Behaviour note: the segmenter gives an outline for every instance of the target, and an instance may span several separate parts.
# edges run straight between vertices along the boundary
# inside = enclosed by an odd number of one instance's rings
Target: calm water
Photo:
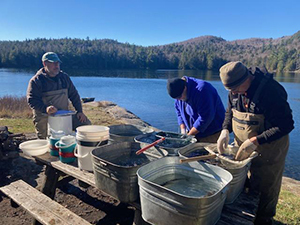
[[[106,100],[114,102],[132,112],[138,116],[143,120],[160,129],[167,131],[178,131],[178,127],[173,104],[174,100],[168,96],[166,88],[167,78],[176,77],[180,77],[184,75],[205,79],[210,81],[218,91],[226,108],[227,105],[227,92],[219,80],[217,72],[189,71],[172,71],[168,70],[150,71],[145,71],[116,70],[112,71],[83,71],[79,72],[65,71],[72,75],[77,75],[71,77],[81,97],[95,97],[97,101]],[[300,144],[300,139],[298,138],[300,131],[299,125],[300,115],[300,74],[278,74],[274,77],[284,86],[288,93],[290,106],[292,107],[295,124],[295,128],[290,135],[290,148],[286,162],[285,175],[300,180],[300,164],[299,160],[300,154],[299,148]],[[27,85],[29,80],[36,71],[24,71],[8,69],[0,69],[0,97],[6,95],[25,96]],[[82,74],[90,76],[83,78]]]

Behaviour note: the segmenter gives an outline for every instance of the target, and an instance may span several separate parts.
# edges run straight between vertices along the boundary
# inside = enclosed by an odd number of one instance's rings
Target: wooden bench
[[[57,225],[59,224],[64,225],[76,225],[74,224],[86,225],[91,224],[74,213],[69,210],[53,200],[42,193],[22,180],[18,180],[0,188],[1,191],[10,198],[16,203],[26,210],[37,220],[42,224]]]

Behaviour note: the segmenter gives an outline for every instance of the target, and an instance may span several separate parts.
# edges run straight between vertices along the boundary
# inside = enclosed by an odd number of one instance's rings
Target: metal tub
[[[230,183],[225,204],[232,204],[235,200],[243,190],[245,182],[247,177],[247,173],[251,164],[251,158],[243,161],[235,161],[228,158],[226,156],[235,155],[236,153],[230,145],[229,148],[225,148],[225,156],[219,154],[216,159],[209,159],[204,161],[207,163],[212,164],[223,168],[231,173],[233,177],[232,181]],[[179,151],[179,155],[185,158],[201,155],[214,154],[218,153],[216,144],[206,143],[196,143],[192,148],[188,149],[184,149]]]
[[[134,153],[142,147],[139,143],[131,142],[124,142],[122,143],[113,143],[109,145],[102,146],[97,148],[92,151],[92,156],[93,168],[95,179],[96,186],[103,191],[122,202],[132,202],[138,199],[138,188],[136,172],[141,166],[166,155],[167,155],[167,151],[159,151],[152,148],[148,150],[143,154],[137,155]]]
[[[201,224],[212,225],[216,223],[220,217],[226,197],[226,193],[228,185],[232,179],[232,175],[227,171],[219,167],[199,162],[195,162],[180,164],[179,157],[173,156],[159,159],[141,167],[137,172],[140,195],[142,216],[145,221],[152,224],[161,225],[177,224],[192,225],[197,225]]]
[[[134,142],[134,137],[135,137],[142,134],[155,132],[154,131],[154,130],[148,127],[145,127],[127,124],[123,124],[119,125],[115,125],[109,126],[110,130],[110,138],[115,142],[125,142],[129,141]]]
[[[182,149],[187,149],[189,148],[198,141],[194,138],[178,139],[169,138],[167,138],[162,142],[153,147],[159,150],[165,150],[168,152],[168,156],[178,156],[178,152]],[[152,133],[140,135],[134,138],[135,141],[139,143],[144,147],[148,145],[161,138],[161,136],[156,135],[155,131],[154,133]]]
[[[167,139],[187,139],[185,140],[189,139],[192,139],[193,137],[193,136],[185,134],[175,133],[176,132],[163,131],[159,131],[155,133],[155,135],[161,138],[161,137],[165,137]]]

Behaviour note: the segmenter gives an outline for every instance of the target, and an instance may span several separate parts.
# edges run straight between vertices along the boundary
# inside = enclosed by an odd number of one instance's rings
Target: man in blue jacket
[[[175,99],[175,108],[177,115],[178,123],[183,134],[194,135],[199,142],[207,142],[216,143],[220,134],[225,115],[225,109],[219,96],[216,89],[209,83],[205,81],[191,77],[183,76],[185,77],[169,79],[167,83],[167,89],[170,96]]]

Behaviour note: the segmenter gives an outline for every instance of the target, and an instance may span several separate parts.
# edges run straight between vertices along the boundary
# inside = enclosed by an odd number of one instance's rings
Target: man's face
[[[245,94],[245,93],[248,89],[250,85],[249,79],[248,79],[245,81],[240,85],[235,88],[234,88],[230,90],[233,95],[238,94]]]
[[[51,77],[55,77],[60,71],[60,62],[52,62],[47,61],[43,62],[45,70],[46,70],[47,74]]]

